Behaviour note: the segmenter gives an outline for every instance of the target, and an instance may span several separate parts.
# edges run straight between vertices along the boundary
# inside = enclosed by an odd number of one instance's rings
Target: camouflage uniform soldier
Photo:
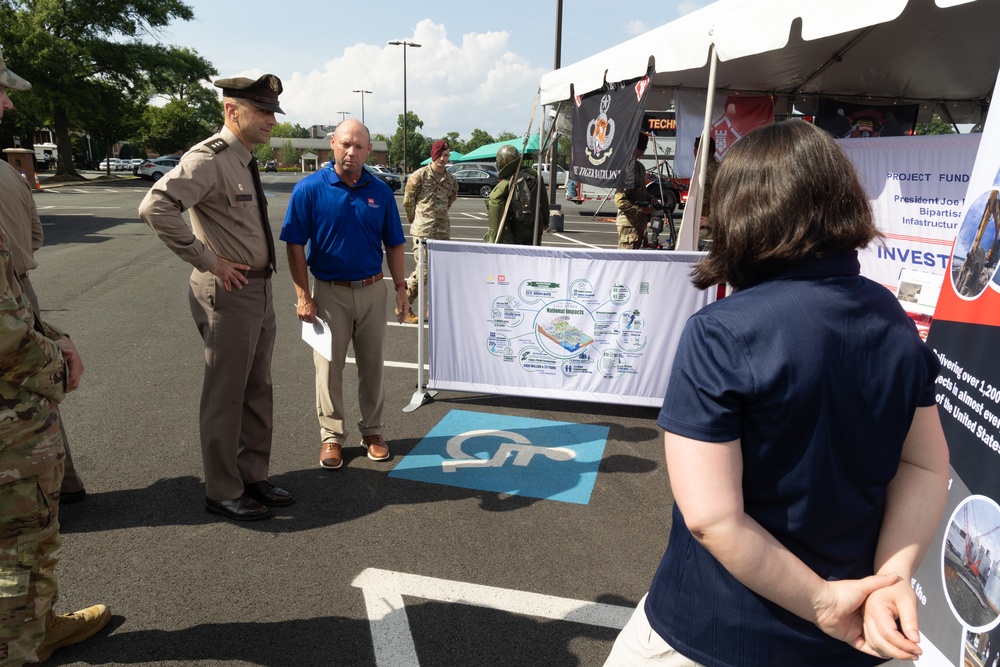
[[[414,238],[450,239],[450,220],[447,212],[457,199],[458,187],[456,179],[445,169],[450,157],[450,148],[446,140],[439,140],[433,143],[431,151],[432,163],[413,172],[406,184],[403,204],[407,219],[411,223],[410,234]],[[412,304],[418,294],[419,278],[415,269],[407,280],[407,297]],[[404,321],[408,323],[418,323],[415,309],[411,307],[410,313]],[[414,245],[414,260],[418,262],[423,245]],[[424,281],[427,286],[427,266],[425,262],[424,267]]]
[[[58,515],[60,485],[63,478],[65,450],[57,406],[64,396],[78,386],[84,367],[70,338],[39,320],[19,282],[12,258],[11,243],[3,228],[13,222],[0,219],[0,665],[18,667],[28,662],[45,661],[56,649],[83,641],[105,627],[112,613],[105,605],[97,605],[73,614],[56,616],[52,610],[58,590],[54,572],[60,545]],[[13,108],[6,89],[29,90],[31,85],[7,69],[0,52],[0,121],[5,111]]]
[[[640,206],[639,202],[645,202],[648,198],[645,188],[646,172],[644,167],[638,160],[645,152],[648,142],[648,136],[640,132],[638,136],[637,145],[635,153],[634,180],[633,187],[629,189],[616,189],[614,201],[618,209],[616,220],[619,239],[618,249],[641,249],[644,238],[646,227],[651,218],[652,207],[648,205]]]

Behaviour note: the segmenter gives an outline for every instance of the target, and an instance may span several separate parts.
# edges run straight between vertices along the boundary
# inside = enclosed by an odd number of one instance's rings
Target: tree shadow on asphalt
[[[161,664],[236,664],[266,667],[311,667],[334,664],[340,667],[374,667],[376,663],[370,621],[333,616],[262,623],[256,622],[203,624],[177,630],[128,630],[128,619],[115,615],[105,630],[86,642],[57,651],[46,665]],[[419,663],[422,667],[466,665],[504,665],[508,667],[574,667],[584,664],[597,664],[605,658],[618,629],[520,615],[493,609],[405,597],[405,611]],[[602,596],[600,602],[630,608],[636,603],[614,595]]]
[[[489,512],[501,512],[525,509],[545,499],[402,479],[389,476],[390,468],[374,468],[360,447],[344,447],[344,468],[336,470],[313,468],[295,471],[271,477],[273,483],[292,492],[297,497],[294,505],[274,510],[275,517],[266,521],[240,522],[240,526],[253,531],[277,534],[298,532],[352,521],[378,512],[386,507],[477,499],[480,509]],[[88,494],[86,502],[60,507],[61,532],[66,534],[96,532],[138,527],[234,523],[204,510],[204,486],[199,478],[192,476],[162,479],[143,489],[127,489]],[[659,465],[646,457],[626,455],[609,455],[600,460],[599,474],[637,474],[653,472]],[[393,461],[397,461],[410,453],[417,443],[412,440],[395,440]],[[573,487],[575,481],[568,479],[560,490]]]

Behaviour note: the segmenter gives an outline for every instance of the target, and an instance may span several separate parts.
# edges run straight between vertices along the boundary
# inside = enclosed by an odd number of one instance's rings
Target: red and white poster
[[[771,123],[774,119],[774,99],[769,96],[731,96],[727,98],[716,97],[713,106],[710,134],[716,141],[716,159],[720,159],[736,140],[757,127]],[[677,127],[674,169],[678,177],[691,178],[694,166],[693,147],[695,138],[701,135],[704,124],[706,100],[704,91],[678,91],[675,96],[675,104],[677,108]]]
[[[710,136],[715,139],[716,149],[715,158],[720,161],[729,149],[740,138],[752,130],[765,125],[772,123],[774,119],[774,99],[768,96],[762,97],[727,97],[724,113],[713,121],[710,130]]]

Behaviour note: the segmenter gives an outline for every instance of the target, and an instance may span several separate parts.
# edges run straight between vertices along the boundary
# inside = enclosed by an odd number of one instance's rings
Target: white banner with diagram
[[[657,407],[662,403],[676,347],[687,317],[716,299],[716,289],[698,290],[690,282],[691,267],[705,255],[699,252],[633,251],[590,249],[565,249],[428,240],[430,389],[435,389]]]

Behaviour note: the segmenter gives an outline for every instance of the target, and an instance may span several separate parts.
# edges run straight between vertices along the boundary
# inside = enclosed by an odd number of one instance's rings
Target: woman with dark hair
[[[666,462],[675,503],[668,547],[649,590],[615,644],[607,665],[655,664],[739,667],[876,665],[890,658],[913,659],[920,655],[916,598],[909,583],[930,543],[944,509],[949,473],[948,454],[933,394],[939,364],[891,293],[861,275],[856,251],[880,236],[852,164],[825,131],[798,120],[755,129],[735,144],[722,163],[715,182],[710,220],[715,245],[692,274],[699,288],[729,281],[735,293],[697,312],[685,325],[658,423],[665,431]]]

